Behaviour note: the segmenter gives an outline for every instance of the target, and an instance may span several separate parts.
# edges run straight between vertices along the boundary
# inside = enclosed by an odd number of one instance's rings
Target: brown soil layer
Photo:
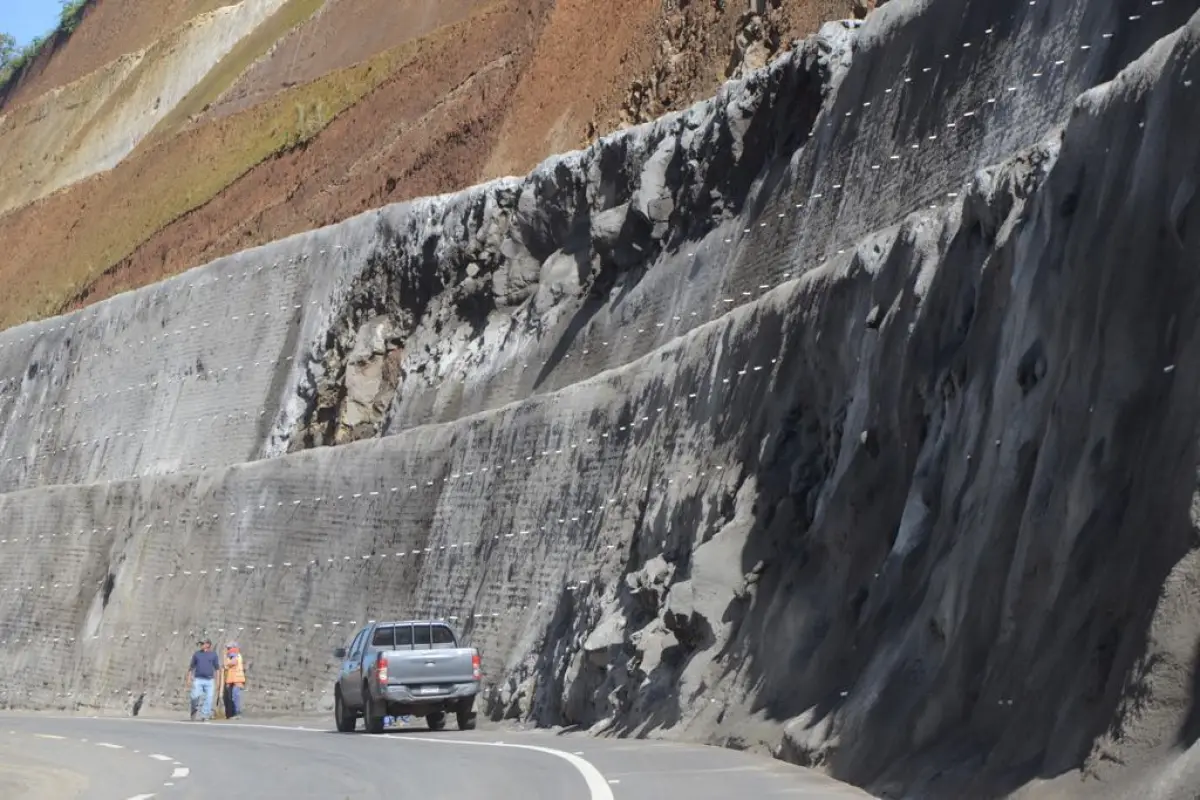
[[[230,90],[208,112],[207,118],[224,116],[255,105],[287,88],[314,80],[330,71],[349,66],[402,43],[420,38],[443,26],[456,22],[488,4],[488,0],[328,0],[320,12],[285,36],[268,56],[247,70]],[[455,56],[474,61],[469,52],[465,51]]]
[[[0,326],[78,307],[153,282],[233,252],[337,221],[382,204],[455,190],[503,174],[522,174],[555,152],[581,147],[601,134],[675,110],[709,94],[741,64],[750,67],[815,29],[823,20],[853,16],[854,0],[784,0],[759,18],[747,14],[745,3],[679,3],[661,0],[615,0],[600,6],[587,0],[508,0],[490,5],[479,0],[333,0],[292,30],[177,133],[155,136],[116,168],[0,218],[0,244],[10,256],[0,274],[14,289],[0,306]],[[118,34],[106,15],[125,8],[133,0],[103,0],[53,61],[92,41],[91,61],[161,34],[163,26]],[[180,22],[201,4],[222,5],[216,0],[165,3]],[[342,84],[364,87],[365,94],[348,96]],[[27,93],[39,84],[32,80],[18,89]]]
[[[463,40],[447,37],[335,121],[308,145],[264,162],[204,205],[160,231],[72,300],[71,308],[155,281],[218,257],[333,222],[385,203],[441,192],[466,185],[478,174],[500,128],[510,95],[538,29],[513,23],[543,3],[539,0],[515,0],[471,20],[468,59],[454,56],[464,48]]]
[[[83,23],[47,58],[43,57],[35,67],[37,71],[27,75],[15,89],[4,104],[6,110],[79,79],[123,55],[146,48],[163,35],[195,17],[221,7],[235,4],[236,0],[98,0],[87,11]]]

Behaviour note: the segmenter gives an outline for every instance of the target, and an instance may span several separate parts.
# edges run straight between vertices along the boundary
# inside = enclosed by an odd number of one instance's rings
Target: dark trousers
[[[238,685],[228,685],[224,687],[223,698],[226,718],[232,718],[241,714],[242,701],[242,693],[243,687]]]

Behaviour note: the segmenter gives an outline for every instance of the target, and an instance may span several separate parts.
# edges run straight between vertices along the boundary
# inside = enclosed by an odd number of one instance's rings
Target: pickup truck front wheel
[[[337,730],[343,733],[353,732],[356,726],[356,720],[357,716],[352,709],[348,709],[342,698],[340,690],[335,691],[335,719]]]
[[[364,717],[364,727],[368,733],[377,734],[384,732],[384,716],[381,712],[382,710],[367,691],[364,688],[364,693],[366,698],[365,702]]]

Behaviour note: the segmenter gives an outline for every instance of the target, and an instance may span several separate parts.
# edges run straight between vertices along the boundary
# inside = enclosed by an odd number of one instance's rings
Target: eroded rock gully
[[[0,334],[5,379],[0,559],[0,700],[9,707],[178,708],[177,675],[196,632],[235,632],[260,669],[282,681],[254,700],[260,710],[328,709],[332,648],[359,622],[386,614],[435,614],[453,620],[485,655],[487,715],[634,736],[675,736],[769,751],[892,797],[1192,797],[1198,786],[1194,688],[1200,637],[1196,516],[1200,199],[1200,14],[1188,3],[1046,4],[892,0],[860,23],[836,24],[699,106],[547,162],[531,175],[385,209],[235,256],[80,313]],[[211,608],[211,596],[238,596],[237,607]],[[95,397],[137,414],[102,414]]]

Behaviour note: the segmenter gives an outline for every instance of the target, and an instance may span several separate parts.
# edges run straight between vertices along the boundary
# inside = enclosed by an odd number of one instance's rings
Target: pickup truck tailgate
[[[473,657],[474,651],[468,647],[456,649],[396,650],[387,651],[386,656],[388,667],[388,683],[407,685],[466,683],[474,680]]]

